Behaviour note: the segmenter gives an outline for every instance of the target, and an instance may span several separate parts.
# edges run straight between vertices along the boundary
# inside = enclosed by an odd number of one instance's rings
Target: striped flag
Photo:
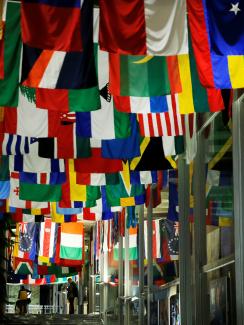
[[[51,48],[40,46],[39,42],[47,41],[46,37],[32,39],[35,43],[26,42],[24,38],[24,43],[22,73],[22,82],[25,86],[35,88],[37,107],[63,112],[76,111],[88,111],[100,108],[100,100],[96,74],[94,53],[93,48],[93,4],[89,1],[85,0],[81,11],[76,8],[67,8],[73,6],[74,2],[64,4],[65,8],[61,8],[63,4],[53,5],[52,1],[45,1],[41,4],[31,3],[25,4],[29,7],[33,6],[33,10],[39,11],[41,7],[43,11],[37,15],[39,19],[44,21],[48,20],[53,16],[54,21],[49,21],[49,28],[51,22],[51,34],[47,24],[43,31],[50,37],[55,28],[64,26],[52,40],[61,41],[62,46],[67,41],[77,46],[82,39],[82,47],[81,52],[72,51],[68,48],[58,49],[57,47]],[[30,29],[34,27],[34,33],[37,33],[35,22],[31,22],[24,19],[22,14],[22,22],[25,21]],[[73,34],[69,37],[67,37],[76,23],[78,28],[76,32],[82,31],[81,35]],[[76,11],[76,18],[82,19],[79,23],[71,17],[74,11]],[[60,9],[66,18],[62,17],[60,22]],[[80,6],[84,2],[79,0],[75,2]],[[43,15],[47,7],[49,11],[47,15]],[[65,30],[68,31],[63,37],[60,37]],[[23,35],[29,29],[23,29]],[[53,14],[57,9],[57,13]],[[33,31],[31,30],[30,36]]]
[[[166,224],[166,220],[161,219],[157,219],[152,221],[152,255],[154,259],[159,259],[170,260],[170,258],[168,246],[167,233]],[[148,256],[147,242],[148,240],[148,225],[147,221],[144,221],[144,231],[145,257],[147,260]]]
[[[60,252],[60,258],[71,260],[82,260],[83,252],[83,241],[84,235],[83,224],[79,222],[71,222],[69,223],[62,223],[61,226],[61,231]]]
[[[130,227],[129,230],[129,260],[137,260],[138,258],[137,240],[138,232],[138,227]],[[114,247],[113,251],[114,253],[114,259],[117,260],[118,260],[119,256],[119,251],[118,242]],[[125,237],[123,237],[123,260],[125,257]]]
[[[168,111],[164,113],[137,114],[139,122],[140,130],[141,135],[150,137],[165,136],[175,136],[184,134],[184,121],[183,116],[180,115],[178,104],[176,100],[175,101],[176,96],[168,96],[168,101],[170,102]]]
[[[48,263],[53,257],[54,259],[56,245],[57,237],[58,224],[52,222],[50,218],[48,218],[43,222],[42,222],[40,227],[39,242],[39,251],[38,255],[39,255],[38,259],[39,261]]]
[[[186,13],[186,0],[180,0],[176,1],[166,0],[162,1],[158,0],[149,1],[145,0],[132,0],[134,1],[119,0],[112,2],[104,0],[99,2],[101,11],[99,37],[101,49],[109,52],[138,55],[147,55],[167,56],[184,53],[188,53],[188,35]]]
[[[66,175],[65,172],[57,173],[59,172],[45,173],[35,173],[21,172],[19,173],[20,179],[20,181],[24,183],[37,184],[49,184],[51,185],[60,184],[64,183],[66,179]]]
[[[119,182],[119,174],[117,173],[107,173],[109,174],[103,173],[81,173],[77,172],[76,175],[76,180],[77,184],[84,185],[91,185],[95,186],[110,185],[118,184]]]
[[[125,96],[115,96],[113,97],[115,106],[115,108],[119,111],[127,113],[140,113],[144,114],[149,113],[156,113],[167,112],[169,103],[167,99],[171,97],[170,95],[166,96],[145,97]]]
[[[91,156],[90,142],[90,138],[84,138],[76,134],[76,126],[73,122],[73,124],[63,125],[60,128],[59,132],[55,138],[48,137],[38,139],[38,153],[39,157],[56,159],[59,158],[86,158]]]
[[[55,137],[59,132],[62,122],[62,116],[59,112],[55,112],[41,109],[37,109],[35,102],[35,95],[33,92],[29,92],[28,95],[23,92],[24,87],[20,86],[19,95],[18,105],[15,107],[5,107],[4,112],[4,132],[11,134],[17,134],[22,136],[33,137]]]
[[[29,153],[29,140],[27,137],[23,137],[19,135],[3,133],[3,139],[0,140],[1,144],[1,150],[0,154],[5,155],[21,155]]]
[[[15,171],[37,173],[63,172],[64,172],[65,168],[64,167],[64,160],[60,159],[52,159],[42,158],[38,156],[38,144],[39,143],[34,140],[30,146],[30,153],[22,156],[9,156],[9,165],[10,171]]]

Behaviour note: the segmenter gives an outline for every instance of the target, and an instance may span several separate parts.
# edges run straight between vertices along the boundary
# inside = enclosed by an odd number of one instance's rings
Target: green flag
[[[20,22],[20,3],[14,2],[9,2],[7,5],[6,22],[6,26],[4,36],[4,79],[0,81],[0,106],[4,106],[17,107],[18,103],[18,93],[19,71],[20,59],[21,45]]]
[[[47,184],[49,185],[43,184],[33,184],[20,182],[20,192],[19,196],[21,200],[33,201],[40,202],[56,202],[61,200],[61,185],[53,185]]]

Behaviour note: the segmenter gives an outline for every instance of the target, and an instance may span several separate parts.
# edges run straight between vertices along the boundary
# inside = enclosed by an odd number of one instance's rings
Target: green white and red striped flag
[[[82,260],[83,250],[83,239],[84,235],[83,224],[79,222],[71,222],[69,223],[62,223],[61,226],[61,233],[60,254],[60,258],[72,260]]]

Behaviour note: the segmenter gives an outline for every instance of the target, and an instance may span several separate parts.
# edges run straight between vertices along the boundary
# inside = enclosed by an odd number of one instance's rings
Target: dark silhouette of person
[[[20,311],[20,314],[24,314],[27,313],[27,306],[30,302],[30,299],[28,297],[28,293],[31,293],[31,291],[27,289],[26,289],[24,285],[22,285],[19,291],[18,295],[18,299],[16,303],[16,307],[17,305]]]
[[[67,298],[69,302],[69,314],[74,314],[74,299],[77,298],[78,298],[78,288],[76,284],[72,279],[73,278],[69,278],[68,281],[68,285],[69,283],[67,290]]]

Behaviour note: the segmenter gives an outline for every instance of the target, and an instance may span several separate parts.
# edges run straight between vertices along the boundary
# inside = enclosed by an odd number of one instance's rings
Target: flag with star
[[[235,89],[244,87],[244,74],[240,72],[244,70],[244,27],[243,23],[244,17],[244,0],[218,0],[214,1],[206,0],[197,1],[193,0],[187,0],[188,19],[194,53],[196,60],[199,77],[201,83],[205,88]]]
[[[238,0],[240,1],[232,0],[217,0],[213,1],[209,0],[204,0],[203,2],[204,4],[206,17],[208,22],[209,34],[211,46],[211,50],[218,55],[244,55],[244,23],[243,25],[244,17],[244,0]]]
[[[179,256],[179,222],[177,222],[165,219],[167,220],[164,221],[166,236],[167,240],[168,252],[169,255],[171,260],[178,260]]]
[[[15,243],[14,252],[13,256],[29,260],[34,260],[36,255],[37,243],[38,224],[34,223],[21,222],[16,224],[16,236]]]

